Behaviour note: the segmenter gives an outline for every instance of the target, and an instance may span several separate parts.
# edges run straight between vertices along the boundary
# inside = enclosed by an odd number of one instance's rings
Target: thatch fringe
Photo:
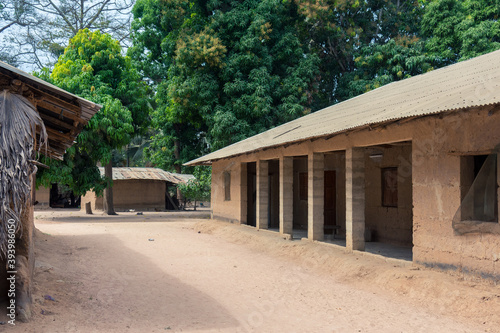
[[[31,175],[36,172],[37,168],[30,160],[34,160],[38,149],[46,145],[47,135],[44,124],[33,105],[27,99],[20,95],[12,93],[4,89],[0,94],[0,257],[6,258],[8,234],[8,221],[13,220],[16,227],[16,232],[23,231],[20,219],[22,213],[30,199],[31,193]],[[38,126],[40,136],[40,141],[35,150],[36,131]]]

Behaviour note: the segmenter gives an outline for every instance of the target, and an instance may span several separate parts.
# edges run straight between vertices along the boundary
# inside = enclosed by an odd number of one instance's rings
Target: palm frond
[[[31,195],[31,175],[36,172],[36,166],[30,161],[35,159],[37,150],[46,145],[47,135],[43,122],[34,107],[27,99],[20,95],[12,93],[4,89],[0,94],[0,257],[5,257],[7,252],[8,228],[8,221],[13,220],[17,231],[22,231],[20,220],[21,215]],[[37,128],[38,126],[40,140],[36,150],[35,145]]]

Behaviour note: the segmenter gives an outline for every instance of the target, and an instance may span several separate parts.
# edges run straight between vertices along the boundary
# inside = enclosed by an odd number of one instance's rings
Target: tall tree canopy
[[[154,136],[149,152],[153,162],[166,168],[174,166],[179,171],[182,163],[208,149],[216,149],[237,141],[310,112],[314,79],[318,75],[319,57],[312,53],[300,37],[300,25],[304,18],[298,11],[295,2],[272,0],[220,1],[208,3],[204,1],[176,1],[138,0],[134,9],[133,35],[134,45],[128,52],[141,64],[144,74],[157,84],[156,102],[158,106],[153,115],[153,123],[160,131]]]
[[[447,65],[458,61],[467,59],[496,50],[500,48],[500,22],[498,21],[500,14],[500,1],[482,0],[436,0],[430,1],[423,16],[421,27],[423,36],[427,38],[427,48],[429,53],[437,57],[442,57]]]
[[[105,175],[110,178],[110,173],[112,150],[121,147],[129,142],[132,134],[143,131],[147,126],[149,106],[148,101],[148,87],[142,80],[129,58],[122,55],[120,44],[108,34],[103,34],[98,31],[93,32],[86,29],[78,32],[60,57],[53,70],[50,78],[54,84],[68,91],[102,105],[102,109],[92,118],[77,138],[77,143],[65,154],[63,162],[48,161],[51,165],[50,169],[44,171],[41,175],[40,180],[45,186],[55,182],[67,184],[78,194],[82,194],[92,188],[99,194],[107,184],[102,180],[96,165],[97,161],[107,166]]]
[[[443,62],[442,58],[433,56],[425,52],[425,42],[417,38],[396,38],[382,44],[375,44],[362,47],[354,53],[354,69],[341,77],[339,86],[336,91],[337,100],[345,100],[395,81],[397,81],[430,71],[438,67],[442,66]]]
[[[306,35],[304,40],[321,59],[320,70],[321,75],[317,78],[318,88],[314,95],[313,110],[317,110],[343,100],[351,94],[347,93],[350,76],[346,79],[345,75],[356,70],[359,64],[355,62],[356,54],[363,48],[380,46],[394,38],[411,38],[418,33],[422,7],[417,0],[371,0],[367,1],[351,0],[295,0],[298,5],[298,10],[305,15],[305,29]]]
[[[426,72],[434,69],[496,50],[500,48],[500,34],[498,18],[500,14],[500,1],[469,0],[465,1],[453,0],[433,0],[429,1],[421,0],[417,8],[412,11],[413,21],[420,23],[413,26],[404,33],[391,37],[388,41],[370,42],[353,52],[354,68],[341,79],[337,92],[338,100],[350,98],[388,83]]]
[[[115,154],[115,159],[128,166],[130,157],[145,146],[148,159],[157,166],[181,172],[183,163],[204,153],[230,144],[280,124],[383,85],[500,48],[500,29],[498,21],[500,1],[472,0],[280,0],[137,0],[134,5],[131,35],[132,44],[127,52],[140,72],[130,81],[139,86],[114,89],[115,68],[107,68],[101,75],[97,57],[81,59],[69,51],[60,58],[74,63],[66,69],[58,64],[51,77],[76,93],[89,94],[86,85],[94,89],[93,93],[118,100],[130,112],[135,133],[142,134],[135,145],[121,154]],[[27,53],[35,50],[27,46],[36,42],[37,48],[48,54],[59,54],[66,43],[65,36],[72,36],[81,28],[100,28],[118,39],[126,36],[131,0],[4,0],[1,5],[0,33],[11,32],[14,26],[28,29],[31,44],[20,44]],[[149,140],[145,138],[148,107],[130,91],[142,91],[141,78],[146,80],[155,92],[154,111],[151,115],[152,125],[148,132]],[[84,155],[85,132],[82,134],[82,145],[67,153],[77,159],[97,160],[96,156]],[[72,69],[77,80],[62,79],[61,75]],[[10,44],[20,41],[23,34],[11,35]],[[79,162],[71,167],[87,177],[88,170],[78,170]],[[87,75],[98,81],[87,84]],[[10,56],[0,50],[0,58]],[[26,59],[17,56],[20,65]],[[86,63],[93,69],[88,73]]]

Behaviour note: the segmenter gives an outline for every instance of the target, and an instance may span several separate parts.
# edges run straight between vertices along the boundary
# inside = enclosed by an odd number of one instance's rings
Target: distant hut
[[[28,320],[31,315],[31,289],[34,265],[33,233],[34,225],[33,218],[34,186],[38,152],[42,153],[52,158],[61,159],[90,118],[99,110],[100,106],[71,94],[7,64],[0,62],[0,262],[0,301],[7,301],[10,307],[7,313],[10,320]]]
[[[115,210],[120,211],[137,210],[150,211],[179,210],[179,203],[174,196],[176,186],[181,183],[185,183],[190,179],[195,177],[191,175],[171,173],[158,168],[124,167],[113,167],[113,198]],[[86,203],[90,202],[93,210],[104,210],[104,202],[103,197],[97,197],[94,192],[89,192],[82,198],[81,205],[83,210]],[[104,168],[100,167],[100,171],[102,176],[104,176]]]

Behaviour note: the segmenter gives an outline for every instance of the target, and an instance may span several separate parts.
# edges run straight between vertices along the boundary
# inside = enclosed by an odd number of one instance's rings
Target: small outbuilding
[[[120,211],[136,210],[151,211],[178,210],[180,205],[174,196],[176,186],[181,183],[185,183],[190,179],[195,177],[191,175],[171,173],[158,168],[142,167],[113,167],[113,200],[115,210]],[[93,192],[88,192],[81,200],[81,207],[85,210],[85,204],[90,201],[92,210],[104,210],[104,196],[99,197]],[[104,168],[100,167],[101,176],[104,176]]]
[[[216,219],[250,225],[260,229],[271,229],[292,239],[297,235],[316,241],[333,240],[348,251],[364,251],[368,241],[406,248],[415,264],[457,271],[499,281],[500,277],[500,226],[498,217],[500,170],[500,50],[489,54],[387,85],[346,101],[305,116],[192,161],[186,165],[212,164],[212,216]]]

